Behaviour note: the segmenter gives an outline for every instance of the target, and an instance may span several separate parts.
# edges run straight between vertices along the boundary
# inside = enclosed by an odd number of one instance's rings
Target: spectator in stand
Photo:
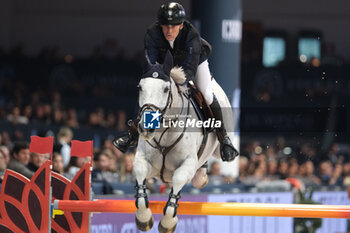
[[[7,148],[11,148],[12,146],[11,138],[8,132],[4,131],[1,134],[2,141],[2,145],[6,146]]]
[[[245,183],[246,184],[255,184],[264,180],[267,174],[267,164],[266,155],[262,154],[260,155],[254,157],[256,157],[256,161],[254,167],[254,168],[248,177],[246,178]]]
[[[116,119],[115,115],[111,112],[109,112],[106,117],[106,127],[109,129],[115,129],[116,127]]]
[[[10,161],[10,151],[7,146],[2,145],[1,147],[0,145],[0,152],[2,152],[5,160],[5,161],[6,164],[7,166]]]
[[[133,170],[134,154],[132,153],[128,153],[124,155],[123,160],[121,164],[120,171],[120,179],[121,183],[134,183],[136,182],[136,178],[134,174],[133,175]]]
[[[90,112],[88,116],[88,126],[95,128],[95,127],[99,127],[99,125],[98,116],[96,112]]]
[[[44,105],[43,103],[43,108],[44,116],[46,123],[49,124],[52,122],[52,108],[51,104],[47,103],[45,103]]]
[[[61,108],[62,106],[61,98],[61,94],[56,90],[54,90],[53,92],[52,90],[51,97],[51,104],[53,108],[54,109]]]
[[[107,156],[109,160],[109,170],[113,172],[118,172],[120,168],[119,167],[119,162],[121,161],[119,158],[119,161],[111,149],[103,149],[102,151],[106,156],[107,154]]]
[[[73,131],[68,127],[61,127],[57,135],[57,142],[55,146],[54,147],[54,152],[59,152],[61,155],[62,153],[64,166],[66,168],[68,165],[70,161],[70,147],[69,143],[70,143],[73,137]]]
[[[346,159],[343,165],[343,173],[342,175],[345,180],[345,177],[349,177],[350,179],[350,162],[348,158],[347,161]]]
[[[30,121],[32,120],[32,117],[33,109],[31,105],[26,105],[23,109],[23,116],[27,118],[29,122]]]
[[[63,157],[60,153],[56,152],[53,153],[52,166],[52,170],[55,172],[59,174],[64,175],[64,170]]]
[[[18,106],[14,106],[11,111],[11,114],[8,115],[7,118],[8,121],[15,125],[20,124],[28,124],[29,119],[24,116],[21,116],[20,112],[20,108]]]
[[[34,122],[41,123],[47,123],[47,119],[48,120],[45,116],[45,112],[44,105],[41,103],[39,103],[39,104],[35,106],[35,113],[33,119]]]
[[[68,171],[63,175],[66,177],[71,180],[74,178],[74,177],[83,166],[88,162],[89,162],[90,157],[77,157],[73,156],[75,157],[71,157],[68,168],[66,170]]]
[[[215,161],[210,165],[209,174],[208,172],[209,183],[211,184],[218,185],[228,183],[232,183],[234,182],[234,178],[230,177],[227,177],[221,174],[221,163],[216,161]]]
[[[338,186],[342,185],[343,181],[342,172],[343,172],[343,168],[342,164],[338,163],[336,164],[335,164],[332,175],[331,174],[331,179],[329,181],[329,185],[340,185]]]
[[[78,118],[76,110],[72,108],[70,108],[69,110],[68,108],[67,114],[66,125],[71,128],[78,128],[79,126]]]
[[[27,168],[30,158],[29,148],[29,144],[28,143],[23,141],[24,142],[16,142],[14,145],[12,156],[7,168],[15,171],[25,176],[30,179],[34,174],[34,172],[33,172]]]
[[[109,156],[105,153],[104,152],[100,152],[96,154],[94,158],[95,163],[95,167],[92,173],[92,177],[94,181],[106,181],[110,183],[119,182],[119,177],[118,173],[114,172],[110,170],[110,160]]]
[[[60,108],[56,108],[53,110],[52,123],[55,125],[63,125],[65,121],[65,116],[64,111]]]
[[[244,182],[248,174],[248,169],[249,161],[247,157],[241,155],[240,157],[239,155],[239,182]]]
[[[328,156],[327,160],[328,159],[333,163],[331,164],[336,164],[338,161],[338,159],[340,155],[340,148],[338,144],[336,143],[334,143],[331,147],[328,153],[327,158]]]
[[[50,159],[50,154],[41,154],[33,152],[31,153],[30,154],[30,158],[29,162],[27,166],[29,169],[30,170],[35,173],[46,161]]]
[[[328,185],[330,182],[332,175],[333,171],[333,167],[331,161],[327,160],[323,161],[322,161],[319,166],[319,176],[321,180],[321,184],[324,185]]]
[[[103,149],[107,149],[112,153],[116,160],[117,161],[118,161],[122,160],[123,154],[122,152],[115,147],[112,143],[112,141],[114,137],[111,139],[112,138],[108,138],[104,141],[103,148]]]
[[[301,178],[302,182],[306,185],[319,185],[321,182],[321,180],[315,175],[314,170],[314,164],[311,160],[305,162],[300,166],[303,173],[300,173]]]
[[[310,160],[317,164],[318,164],[320,159],[318,155],[317,157],[317,152],[315,146],[310,143],[305,143],[301,145],[299,154],[297,156],[298,163],[301,164],[305,162],[306,161]]]
[[[289,159],[288,165],[288,169],[287,176],[290,178],[298,178],[299,176],[298,177],[299,166],[298,161],[294,158],[290,158],[292,159]]]
[[[100,127],[106,127],[105,116],[105,112],[103,108],[100,107],[96,109],[96,113],[98,125]]]
[[[123,110],[118,110],[117,113],[117,126],[116,126],[118,131],[121,132],[126,131],[127,129],[127,115],[125,111]]]
[[[1,150],[0,153],[0,185],[2,182],[5,171],[7,167],[7,165],[4,154]]]
[[[277,173],[278,163],[276,159],[271,157],[271,158],[268,159],[267,164],[267,175],[270,181],[271,180],[275,180],[279,178]]]
[[[278,166],[278,170],[277,174],[279,178],[280,179],[284,180],[285,179],[288,177],[288,164],[287,160],[283,159],[280,159]]]

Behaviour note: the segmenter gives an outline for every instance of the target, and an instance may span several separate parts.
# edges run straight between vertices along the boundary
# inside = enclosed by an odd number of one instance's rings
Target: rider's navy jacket
[[[183,28],[179,33],[174,42],[174,48],[171,48],[169,43],[164,36],[160,24],[157,22],[151,25],[147,30],[144,41],[145,51],[146,56],[152,64],[158,63],[162,64],[164,60],[167,51],[169,50],[173,56],[174,61],[174,65],[183,67],[187,80],[192,78],[196,73],[198,65],[200,64],[208,58],[211,52],[211,48],[210,44],[200,37],[199,33],[191,23],[187,21],[184,21]]]

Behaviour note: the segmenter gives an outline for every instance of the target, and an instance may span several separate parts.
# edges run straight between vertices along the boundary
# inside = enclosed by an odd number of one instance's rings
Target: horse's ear
[[[165,57],[163,65],[163,71],[164,71],[166,75],[170,76],[170,72],[174,65],[173,64],[173,57],[170,51],[168,50]]]
[[[148,53],[146,53],[144,58],[142,64],[143,73],[145,73],[149,70],[152,65],[152,63],[151,63],[147,54]]]

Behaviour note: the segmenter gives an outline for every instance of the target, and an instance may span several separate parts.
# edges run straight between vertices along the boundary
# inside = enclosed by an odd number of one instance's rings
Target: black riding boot
[[[113,145],[122,152],[125,153],[128,149],[129,147],[134,146],[135,146],[138,140],[139,132],[138,134],[137,125],[136,119],[135,121],[130,121],[129,124],[130,127],[127,134],[117,137],[112,141]]]
[[[221,122],[221,128],[217,129],[216,130],[217,136],[220,142],[220,151],[221,157],[223,161],[231,161],[235,159],[239,154],[237,150],[234,147],[228,135],[227,134],[224,124],[222,112],[220,105],[215,95],[214,96],[213,101],[211,105],[210,106],[216,120],[220,120]]]

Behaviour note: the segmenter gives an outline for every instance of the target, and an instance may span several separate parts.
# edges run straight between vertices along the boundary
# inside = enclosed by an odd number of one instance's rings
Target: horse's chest
[[[177,154],[178,155],[171,153],[170,155],[170,153],[164,157],[162,158],[165,159],[164,163],[165,169],[170,170],[168,171],[173,171],[177,169],[182,163],[184,159],[181,155]]]

